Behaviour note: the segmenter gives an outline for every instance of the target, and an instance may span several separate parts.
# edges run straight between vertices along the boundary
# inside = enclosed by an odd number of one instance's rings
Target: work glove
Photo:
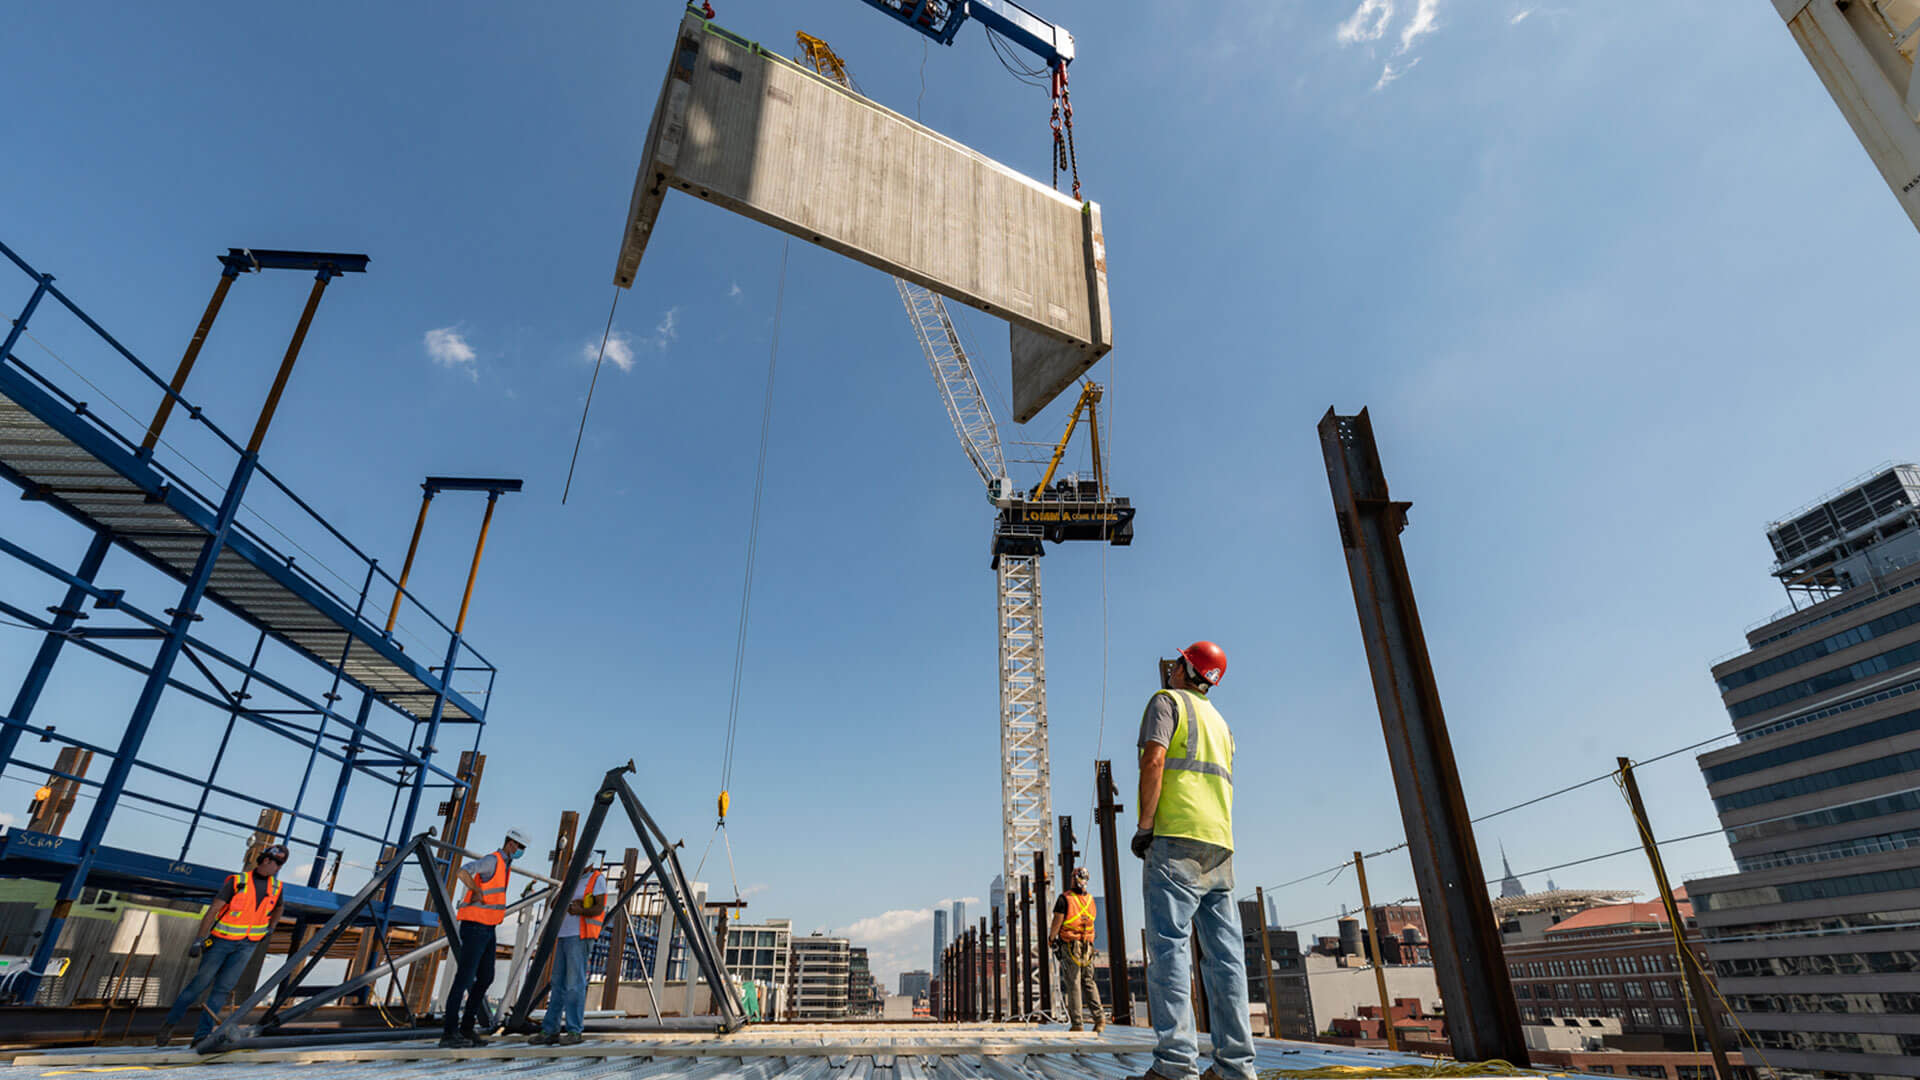
[[[1133,854],[1138,858],[1144,859],[1154,836],[1152,829],[1137,828],[1130,844],[1130,848]]]

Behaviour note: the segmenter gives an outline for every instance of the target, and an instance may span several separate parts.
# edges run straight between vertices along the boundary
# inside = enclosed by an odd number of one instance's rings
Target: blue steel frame
[[[0,598],[0,615],[44,632],[37,653],[0,726],[0,774],[15,764],[33,774],[61,775],[95,791],[95,802],[77,841],[13,829],[0,842],[0,868],[60,877],[53,914],[33,957],[31,971],[46,971],[67,914],[96,867],[126,887],[170,895],[207,895],[225,873],[186,863],[187,850],[204,820],[254,830],[258,824],[208,810],[208,796],[215,794],[283,812],[282,840],[314,851],[306,888],[288,887],[290,910],[330,911],[341,898],[318,889],[326,861],[343,835],[396,848],[414,833],[423,792],[444,788],[458,805],[470,795],[464,781],[435,762],[435,746],[450,703],[472,724],[476,751],[497,670],[379,566],[213,422],[3,242],[0,253],[33,281],[33,291],[0,344],[0,394],[139,489],[148,503],[162,504],[205,535],[191,572],[184,574],[131,545],[126,548],[182,583],[181,593],[158,613],[95,581],[117,538],[99,520],[42,488],[1,458],[0,474],[89,528],[95,533],[74,572],[0,535],[0,552],[64,585],[63,601],[46,616]],[[137,441],[121,433],[18,356],[15,348],[41,304],[55,301],[237,456],[231,478],[217,498],[204,494]],[[226,609],[259,632],[249,659],[233,656],[192,632],[221,556],[240,558],[346,635],[338,659],[319,658],[286,635],[312,629],[270,625],[232,606]],[[146,676],[117,746],[96,745],[33,721],[34,710],[67,644]],[[342,597],[237,519],[250,484],[270,483],[365,567],[358,595]],[[161,700],[168,690],[225,713],[225,730],[208,774],[202,778],[141,758],[141,749]],[[290,805],[276,792],[241,792],[216,781],[229,741],[241,720],[306,748],[308,760]],[[122,798],[190,815],[179,860],[103,847],[101,842]],[[390,587],[448,636],[441,667],[415,663],[368,612],[369,595]],[[405,814],[378,834],[341,823],[348,787],[356,772],[392,787],[396,810],[405,791]],[[104,780],[70,775],[18,757],[23,734],[48,742],[88,749],[110,761]],[[368,650],[420,684],[411,710],[355,680],[345,667],[355,649]],[[259,667],[269,637],[311,661],[331,677],[328,691],[316,699]],[[199,788],[192,804],[131,788],[136,769]],[[324,815],[303,809],[322,756],[340,765]],[[405,745],[373,728],[376,704],[412,723]],[[286,363],[290,366],[325,283],[343,267],[324,262]],[[382,922],[433,922],[426,914],[392,907],[391,898],[375,912]],[[256,687],[285,699],[284,709],[247,706]],[[121,625],[82,626],[88,602]],[[452,684],[477,673],[486,681],[477,699]],[[357,690],[362,698],[352,716],[335,710],[344,693]],[[223,257],[225,276],[273,266],[238,267]],[[175,668],[184,657],[206,687]],[[421,710],[417,701],[429,693],[432,709]]]
[[[1035,15],[1012,0],[864,0],[867,4],[941,44],[950,45],[969,17],[1040,57],[1050,70],[1064,69],[1074,59],[1074,41],[1070,32]]]

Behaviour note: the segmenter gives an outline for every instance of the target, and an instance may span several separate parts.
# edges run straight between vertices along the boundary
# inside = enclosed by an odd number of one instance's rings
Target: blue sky
[[[1087,832],[1093,758],[1108,754],[1131,785],[1127,747],[1158,656],[1197,636],[1222,642],[1232,665],[1218,700],[1238,735],[1239,878],[1276,883],[1398,841],[1399,823],[1313,426],[1326,407],[1371,408],[1395,494],[1415,502],[1406,544],[1471,806],[1489,810],[1728,729],[1706,668],[1783,599],[1766,574],[1765,522],[1884,460],[1913,460],[1911,340],[1902,321],[1920,245],[1788,34],[1769,10],[1643,3],[1605,7],[1441,0],[1143,6],[1057,1],[1045,9],[1078,37],[1073,83],[1082,178],[1106,219],[1116,348],[1101,366],[1114,485],[1142,508],[1131,549],[1058,549],[1043,561],[1056,806]],[[471,618],[470,637],[500,667],[479,831],[519,824],[544,837],[612,762],[636,759],[642,798],[697,853],[712,828],[781,237],[692,200],[671,200],[618,321],[569,505],[559,503],[636,163],[679,9],[671,3],[292,9],[206,4],[147,9],[74,3],[15,11],[0,56],[11,121],[0,198],[3,235],[151,363],[170,370],[232,245],[366,251],[372,268],[331,288],[266,448],[266,462],[388,567],[402,557],[423,474],[522,475],[528,488],[501,505]],[[884,978],[926,956],[934,901],[983,895],[999,861],[990,520],[886,277],[811,246],[791,247],[730,833],[751,915],[856,933]],[[830,40],[871,96],[1016,167],[1046,174],[1046,100],[1002,70],[976,29],[931,49],[858,3],[726,3],[719,22],[782,50],[800,28]],[[308,285],[286,275],[241,281],[188,389],[228,430],[247,430]],[[1631,844],[1622,803],[1605,783],[1484,826],[1482,854],[1523,871]],[[480,505],[447,497],[431,518],[418,591],[451,617]],[[133,699],[126,682],[75,664],[41,706],[77,729],[110,736]],[[1663,836],[1714,825],[1698,774],[1685,755],[1648,768],[1642,783]],[[46,343],[141,414],[152,402],[108,360],[49,327]],[[4,528],[76,562],[82,541],[40,508],[10,501]],[[1349,877],[1279,892],[1283,920],[1300,923],[1357,902]],[[1635,859],[1557,871],[1558,884],[1648,888]],[[202,755],[207,720],[165,715],[155,754]],[[165,850],[178,826],[122,813],[112,839]],[[989,382],[1007,385],[999,323],[968,317]],[[1711,838],[1668,854],[1678,875],[1731,861]],[[58,596],[8,565],[0,591],[31,610]],[[1403,855],[1372,869],[1376,899],[1412,894]],[[0,678],[17,678],[34,638],[1,627]],[[286,762],[239,747],[234,767],[278,785]],[[1008,437],[1052,440],[1064,402]],[[105,577],[153,585],[122,557]],[[0,292],[9,315],[27,293],[17,275]]]

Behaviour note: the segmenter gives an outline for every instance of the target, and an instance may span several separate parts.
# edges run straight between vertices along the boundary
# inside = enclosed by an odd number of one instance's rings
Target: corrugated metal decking
[[[1026,422],[1112,347],[1101,214],[1097,204],[1080,202],[690,13],[683,22],[645,144],[615,275],[616,285],[631,286],[667,189],[677,188],[1005,319],[1011,324],[1015,421]]]
[[[177,1048],[24,1052],[0,1070],[0,1080],[33,1080],[78,1069],[165,1067],[175,1080],[245,1080],[285,1076],[287,1065],[297,1063],[302,1080],[387,1080],[484,1075],[523,1080],[591,1080],[614,1076],[664,1080],[1119,1080],[1143,1073],[1151,1063],[1152,1030],[1111,1026],[1104,1034],[1068,1033],[1061,1026],[920,1024],[892,1026],[755,1024],[731,1035],[590,1035],[585,1043],[568,1047],[535,1047],[501,1038],[483,1049],[439,1050],[429,1041],[274,1051],[239,1051],[204,1059]],[[1300,1070],[1339,1067],[1361,1070],[1437,1064],[1435,1059],[1377,1050],[1256,1038],[1258,1069]],[[1203,1058],[1209,1044],[1200,1036]]]

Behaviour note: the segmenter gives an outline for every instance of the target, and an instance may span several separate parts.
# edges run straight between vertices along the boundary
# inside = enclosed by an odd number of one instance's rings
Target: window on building
[[[1515,984],[1515,995],[1517,1000],[1532,1000],[1532,993],[1530,985],[1523,983]]]
[[[1555,983],[1555,996],[1562,1000],[1571,1000],[1573,997],[1571,990],[1570,984],[1563,982]]]
[[[1677,1066],[1679,1080],[1716,1080],[1713,1067],[1694,1065],[1683,1065]]]
[[[1620,995],[1619,985],[1614,982],[1604,982],[1599,984],[1599,993],[1601,998],[1606,999],[1618,999]]]
[[[1644,983],[1638,980],[1629,980],[1624,983],[1624,994],[1627,999],[1637,999],[1647,997]]]
[[[1589,982],[1581,982],[1576,985],[1577,996],[1581,999],[1592,999],[1595,997],[1593,984]]]
[[[1614,1074],[1614,1067],[1610,1065],[1590,1065],[1581,1066],[1586,1072],[1610,1075]]]
[[[1533,1022],[1536,1018],[1535,1009],[1531,1006],[1521,1007],[1520,1012],[1524,1022]]]
[[[1679,1027],[1682,1023],[1677,1010],[1669,1007],[1663,1007],[1658,1010],[1659,1023],[1667,1027]]]
[[[1649,1078],[1649,1080],[1666,1080],[1668,1073],[1664,1066],[1656,1065],[1627,1065],[1627,1074],[1636,1077]]]
[[[1654,1023],[1652,1009],[1645,1007],[1633,1007],[1630,1011],[1630,1017],[1633,1023],[1640,1026],[1650,1026]]]
[[[1542,977],[1545,973],[1542,963],[1537,962],[1533,962],[1528,965],[1532,976],[1537,977]]]
[[[1662,979],[1656,979],[1649,982],[1651,995],[1656,998],[1669,999],[1675,997],[1671,981]]]

